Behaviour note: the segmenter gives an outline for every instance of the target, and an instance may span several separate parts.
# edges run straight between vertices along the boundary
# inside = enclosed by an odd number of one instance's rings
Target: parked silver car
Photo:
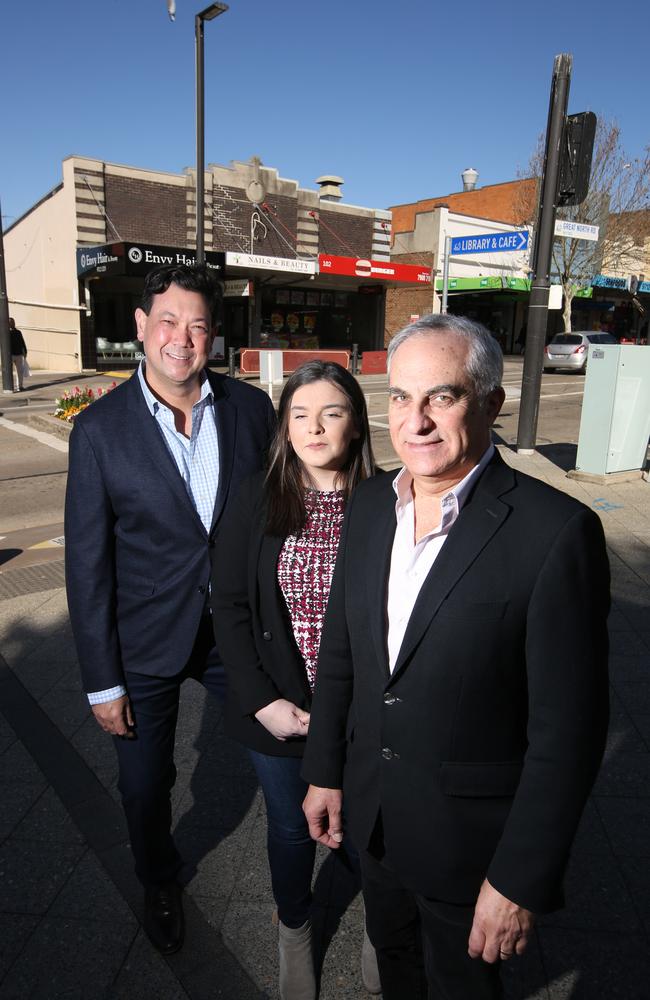
[[[608,333],[597,331],[578,332],[564,333],[556,335],[550,343],[545,347],[543,367],[545,372],[552,372],[558,369],[570,369],[581,373],[585,371],[587,363],[590,344],[618,344],[617,338]]]

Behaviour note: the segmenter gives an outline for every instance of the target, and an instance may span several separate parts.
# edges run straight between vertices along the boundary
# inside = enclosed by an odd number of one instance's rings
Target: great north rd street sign
[[[450,256],[455,256],[476,253],[488,253],[522,251],[528,249],[529,235],[527,230],[520,230],[451,238]]]

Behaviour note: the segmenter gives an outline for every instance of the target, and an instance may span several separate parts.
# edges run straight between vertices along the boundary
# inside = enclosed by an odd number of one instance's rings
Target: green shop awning
[[[459,292],[501,290],[503,286],[501,277],[487,276],[473,278],[450,278],[448,284],[448,292]],[[437,279],[436,284],[436,290],[442,290],[443,283],[442,279]]]

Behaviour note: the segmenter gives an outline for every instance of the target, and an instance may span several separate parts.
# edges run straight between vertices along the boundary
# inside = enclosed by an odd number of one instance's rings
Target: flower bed
[[[82,389],[77,386],[71,391],[65,391],[62,396],[56,399],[54,416],[63,421],[71,423],[75,420],[76,416],[97,399],[105,395],[117,386],[114,380],[111,385],[104,387],[98,387],[95,391],[91,387]]]

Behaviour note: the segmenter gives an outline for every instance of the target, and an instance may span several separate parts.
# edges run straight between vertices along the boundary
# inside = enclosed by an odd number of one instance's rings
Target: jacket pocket
[[[504,762],[442,762],[440,769],[440,783],[443,794],[450,796],[465,797],[509,797],[515,794],[524,764],[520,761],[506,761]]]

